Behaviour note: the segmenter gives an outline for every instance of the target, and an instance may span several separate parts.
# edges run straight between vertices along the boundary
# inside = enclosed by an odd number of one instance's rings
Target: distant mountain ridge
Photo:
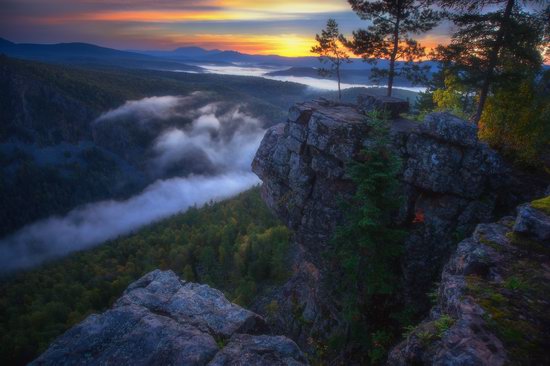
[[[233,63],[238,63],[275,66],[292,68],[292,70],[310,74],[312,68],[317,68],[321,65],[318,56],[312,56],[290,57],[275,55],[247,54],[232,50],[209,50],[195,46],[190,47],[182,47],[169,51],[146,51],[132,50],[135,52],[159,57],[176,59],[191,62]],[[341,69],[352,70],[366,70],[371,68],[370,64],[366,63],[360,58],[352,58],[352,63],[343,65]],[[432,72],[439,63],[432,61],[424,61],[423,64],[429,64],[432,68]],[[377,64],[381,67],[385,67],[389,64],[387,60],[379,60]],[[293,74],[293,76],[305,76],[303,75]]]
[[[292,68],[292,71],[301,71],[297,74],[289,71],[284,75],[293,76],[303,76],[304,71],[311,76],[312,69],[320,66],[319,58],[314,56],[288,57],[277,55],[269,55],[247,54],[232,50],[206,49],[197,46],[181,47],[171,50],[121,50],[99,46],[93,44],[77,42],[73,43],[42,44],[22,43],[14,43],[0,37],[0,54],[5,54],[12,57],[49,62],[83,65],[102,65],[132,68],[157,69],[197,72],[204,72],[200,64],[273,66],[283,68]],[[372,66],[358,58],[353,58],[354,62],[343,66],[343,70],[358,71],[370,70]],[[387,60],[379,60],[378,67],[387,67]],[[437,66],[437,62],[426,61],[432,68],[433,72]]]
[[[199,72],[201,68],[174,61],[140,53],[119,50],[81,42],[48,44],[16,43],[0,38],[0,53],[13,57],[31,60],[68,64],[112,66],[134,68],[176,69],[181,70]]]

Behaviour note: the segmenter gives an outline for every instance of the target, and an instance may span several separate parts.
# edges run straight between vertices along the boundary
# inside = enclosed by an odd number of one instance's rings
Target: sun
[[[288,34],[284,34],[276,37],[273,41],[272,45],[272,49],[266,50],[261,53],[271,53],[283,56],[290,57],[311,56],[310,50],[314,43],[314,39],[310,37],[301,36],[301,35]]]

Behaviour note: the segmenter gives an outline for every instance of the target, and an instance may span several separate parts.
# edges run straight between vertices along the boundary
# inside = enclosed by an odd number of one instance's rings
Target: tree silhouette
[[[321,35],[317,34],[316,37],[317,44],[311,48],[311,52],[319,55],[320,62],[324,64],[330,63],[330,68],[319,68],[319,74],[325,76],[336,74],[338,85],[338,97],[341,101],[341,76],[340,69],[342,64],[351,62],[348,55],[341,42],[342,36],[339,31],[338,23],[332,18],[327,21],[326,28],[321,31]]]
[[[548,47],[548,36],[550,20],[550,5],[543,10],[537,11],[526,11],[527,7],[522,7],[518,0],[440,0],[431,2],[453,12],[450,17],[457,28],[448,46],[439,46],[437,52],[440,59],[451,69],[462,76],[463,82],[474,86],[478,91],[478,101],[476,111],[472,118],[474,122],[478,123],[480,119],[488,96],[493,86],[502,82],[510,82],[514,77],[519,78],[526,69],[537,70],[541,66],[543,59],[543,54]],[[540,3],[540,1],[524,1],[521,3]]]
[[[441,13],[428,7],[424,1],[406,0],[385,0],[377,1],[355,0],[348,0],[352,8],[362,20],[372,21],[372,25],[367,28],[354,31],[352,40],[346,41],[346,45],[357,55],[361,56],[367,62],[376,65],[380,59],[388,60],[389,64],[387,68],[372,67],[371,72],[371,79],[378,81],[387,78],[388,82],[387,96],[391,96],[395,76],[403,76],[414,84],[425,81],[425,73],[429,70],[429,65],[421,66],[414,62],[425,58],[425,50],[411,35],[429,31],[437,25],[441,17]],[[396,60],[404,60],[397,64]]]

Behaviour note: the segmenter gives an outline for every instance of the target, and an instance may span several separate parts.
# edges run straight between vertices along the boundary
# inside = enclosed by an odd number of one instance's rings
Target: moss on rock
[[[546,197],[532,201],[531,204],[532,207],[543,212],[547,215],[550,215],[550,195]]]

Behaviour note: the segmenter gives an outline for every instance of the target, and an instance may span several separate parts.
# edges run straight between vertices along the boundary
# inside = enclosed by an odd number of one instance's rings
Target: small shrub
[[[455,321],[456,320],[446,314],[444,314],[438,319],[434,322],[435,326],[437,330],[437,335],[438,337],[442,337],[444,333],[448,330],[454,325]]]
[[[436,305],[437,303],[439,291],[439,283],[435,283],[433,290],[427,293],[427,295],[432,305]]]
[[[276,315],[279,310],[279,305],[277,301],[276,300],[272,300],[269,304],[267,304],[265,309],[268,315],[268,316],[272,317]]]
[[[416,334],[423,346],[426,346],[435,338],[433,333],[427,330],[423,331],[420,331]]]
[[[550,215],[550,196],[548,196],[541,199],[536,200],[531,202],[531,206],[534,208],[543,212],[547,215]]]
[[[513,290],[524,290],[528,289],[528,286],[526,282],[525,282],[521,279],[515,276],[511,276],[505,281],[504,286],[506,289]]]

